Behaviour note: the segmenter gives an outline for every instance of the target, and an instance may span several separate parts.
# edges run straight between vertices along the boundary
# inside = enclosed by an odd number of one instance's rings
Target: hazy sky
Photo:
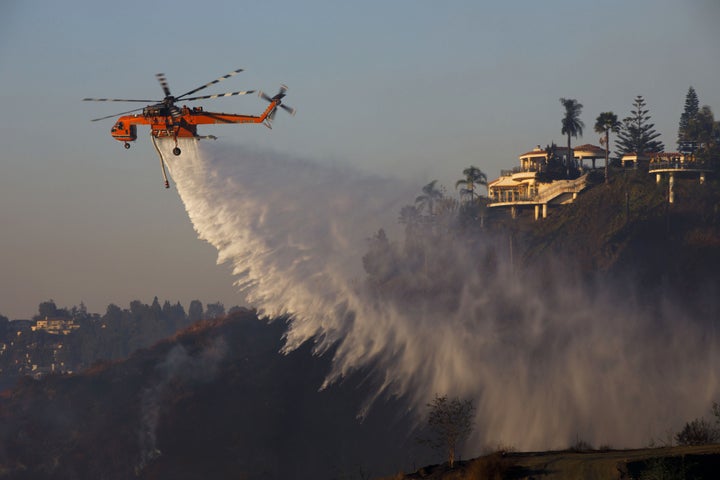
[[[273,131],[260,126],[215,126],[202,129],[226,145],[247,145],[325,164],[351,164],[362,170],[416,180],[419,188],[435,177],[451,191],[463,168],[473,163],[494,179],[501,169],[516,166],[518,155],[538,144],[562,143],[560,97],[574,98],[584,105],[585,136],[575,142],[599,144],[592,127],[599,112],[613,111],[621,118],[629,114],[635,95],[643,95],[667,149],[673,149],[687,88],[694,85],[701,101],[720,115],[720,4],[717,0],[557,1],[482,2],[478,1],[365,1],[161,2],[33,1],[2,0],[0,12],[0,313],[14,319],[31,317],[39,302],[52,298],[62,307],[84,302],[91,311],[101,312],[112,302],[124,307],[134,298],[149,303],[156,294],[161,300],[239,303],[228,267],[216,266],[216,250],[197,238],[175,190],[164,190],[159,167],[146,127],[128,152],[108,135],[113,119],[92,123],[88,120],[141,105],[81,102],[83,97],[162,98],[154,73],[165,72],[173,93],[178,95],[240,67],[247,71],[205,92],[263,89],[273,94],[281,82],[290,86],[286,103],[299,109],[295,119],[279,114]],[[194,103],[218,111],[257,114],[267,105],[254,95]]]

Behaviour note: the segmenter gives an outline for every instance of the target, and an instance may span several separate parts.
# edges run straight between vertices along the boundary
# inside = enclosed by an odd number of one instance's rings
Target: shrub
[[[569,450],[576,453],[593,451],[594,449],[592,445],[588,442],[578,437],[577,437],[575,441],[569,448]]]
[[[714,427],[703,418],[699,418],[685,424],[684,428],[676,434],[675,439],[679,445],[704,445],[714,443],[716,443],[720,437],[718,429]]]

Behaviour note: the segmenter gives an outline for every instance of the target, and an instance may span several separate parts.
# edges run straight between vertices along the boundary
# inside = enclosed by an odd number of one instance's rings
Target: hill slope
[[[717,473],[720,469],[720,444],[706,446],[689,446],[631,450],[537,452],[527,453],[496,453],[461,463],[451,470],[445,464],[426,467],[411,474],[387,477],[383,480],[419,479],[434,480],[529,480],[541,478],[545,480],[617,480],[646,479],[678,480],[688,478],[699,480],[711,480],[717,478]]]
[[[127,479],[322,478],[362,473],[375,475],[398,469],[414,450],[412,439],[406,438],[411,425],[400,402],[380,400],[362,422],[357,418],[370,385],[361,374],[319,392],[329,365],[329,356],[313,357],[309,344],[287,355],[279,355],[285,324],[281,321],[267,324],[250,313],[240,313],[212,322],[203,322],[152,348],[138,351],[127,360],[98,365],[77,376],[48,376],[38,381],[26,378],[0,402],[0,478],[64,479],[81,478]]]
[[[548,218],[537,222],[518,222],[516,226],[525,250],[524,261],[529,264],[541,263],[550,258],[561,258],[587,273],[600,273],[610,279],[623,279],[634,285],[642,285],[648,294],[653,294],[660,288],[664,293],[673,292],[679,296],[698,293],[698,289],[707,293],[708,281],[716,288],[720,263],[720,185],[717,180],[700,185],[696,179],[678,179],[675,184],[676,200],[672,205],[667,202],[667,183],[656,184],[654,177],[643,171],[615,172],[609,185],[600,184],[579,196],[576,202],[551,212]]]

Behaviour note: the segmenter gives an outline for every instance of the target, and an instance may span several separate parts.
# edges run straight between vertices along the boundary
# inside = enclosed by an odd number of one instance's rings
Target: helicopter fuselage
[[[163,104],[150,105],[144,108],[141,114],[120,116],[111,129],[111,134],[114,139],[125,143],[135,141],[137,137],[137,125],[149,125],[151,129],[151,136],[159,138],[197,137],[197,125],[208,124],[225,124],[262,123],[277,108],[278,102],[273,100],[263,113],[259,116],[209,112],[204,111],[201,107],[168,107]]]

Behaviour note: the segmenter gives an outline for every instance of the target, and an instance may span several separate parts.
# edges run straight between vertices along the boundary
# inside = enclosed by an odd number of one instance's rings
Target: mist
[[[399,208],[414,201],[422,186],[362,173],[351,168],[323,165],[284,155],[179,138],[182,156],[171,155],[172,142],[158,142],[176,187],[199,238],[218,249],[218,264],[231,264],[240,298],[269,317],[288,315],[291,319],[285,350],[290,351],[312,338],[318,353],[334,348],[333,368],[326,382],[336,381],[355,369],[372,367],[381,382],[376,397],[366,399],[367,409],[382,393],[405,397],[421,419],[426,404],[436,393],[473,399],[477,408],[476,425],[465,454],[478,454],[484,446],[507,445],[524,450],[566,448],[579,438],[596,446],[639,447],[679,429],[684,422],[707,413],[718,392],[717,341],[711,328],[679,307],[659,301],[652,306],[638,300],[636,285],[598,282],[590,286],[562,262],[549,260],[543,269],[514,268],[505,255],[503,238],[476,239],[471,250],[463,242],[435,245],[444,251],[442,275],[432,278],[437,294],[424,299],[380,295],[366,286],[362,263],[369,239],[379,228],[396,229]]]

